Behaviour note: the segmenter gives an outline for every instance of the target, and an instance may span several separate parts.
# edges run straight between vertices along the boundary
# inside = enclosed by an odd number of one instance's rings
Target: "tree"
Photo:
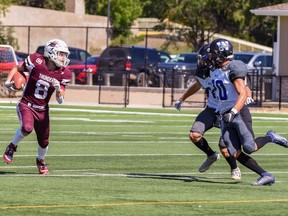
[[[130,36],[131,34],[130,28],[135,20],[140,17],[142,12],[142,8],[139,0],[110,0],[110,21],[112,28],[112,37],[114,38],[121,37],[126,38]],[[108,16],[108,0],[86,0],[85,2],[86,12],[93,15],[99,15]]]
[[[183,27],[177,31],[177,37],[183,39],[196,50],[200,47],[203,42],[208,42],[211,35],[215,33],[219,33],[259,43],[268,46],[272,46],[273,34],[277,26],[276,17],[262,16],[256,16],[249,11],[252,9],[288,2],[288,0],[272,0],[268,1],[258,0],[234,0],[233,2],[225,0],[204,0],[200,1],[188,0],[168,0],[164,1],[142,0],[143,9],[143,16],[146,17],[152,16],[158,18],[163,21],[168,18],[171,21],[183,25]],[[165,27],[172,30],[172,26],[166,25]],[[175,33],[174,36],[170,38],[175,40]]]
[[[4,27],[2,24],[2,22],[0,22],[0,44],[8,44],[12,46],[16,49],[18,49],[19,48],[18,41],[17,39],[13,37],[14,29],[11,27]],[[11,0],[0,0],[0,18],[6,15],[7,10],[11,4]]]

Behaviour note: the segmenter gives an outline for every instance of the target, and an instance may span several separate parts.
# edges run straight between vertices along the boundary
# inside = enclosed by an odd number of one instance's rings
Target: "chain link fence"
[[[79,48],[85,50],[93,55],[100,55],[105,48],[110,45],[109,34],[112,32],[105,27],[81,27],[77,26],[73,27],[59,26],[12,26],[14,30],[14,37],[18,39],[19,48],[17,51],[29,54],[34,53],[39,46],[43,45],[52,38],[59,38],[64,40],[69,46]],[[129,104],[129,99],[137,87],[133,87],[129,85],[129,77],[124,74],[119,77],[119,84],[114,84],[109,81],[112,75],[108,74],[89,73],[86,64],[83,69],[87,82],[80,85],[95,85],[99,87],[95,94],[99,94],[99,104],[124,104],[125,106]],[[182,52],[189,52],[196,51],[188,47],[184,39],[176,35],[176,30],[159,30],[155,31],[154,28],[133,28],[131,30],[135,36],[135,42],[129,45],[136,45],[165,50],[172,54],[176,55]],[[265,102],[269,101],[279,103],[279,109],[282,102],[288,101],[287,81],[288,77],[284,76],[281,77],[273,75],[264,75],[259,72],[250,74],[250,83],[254,100],[256,101],[255,105],[260,106],[265,106]],[[195,77],[186,74],[176,73],[163,74],[162,77],[157,74],[153,78],[158,80],[158,85],[152,87],[148,86],[145,88],[162,95],[162,107],[170,107],[195,80]],[[261,51],[272,48],[259,46],[236,39],[228,38],[232,41],[236,51]],[[201,92],[193,97],[183,105],[202,107],[206,105],[205,91],[199,91]],[[1,80],[5,80],[8,72],[0,68],[0,76]],[[109,98],[101,96],[104,91],[109,91],[112,93]],[[8,93],[0,90],[0,97],[9,97]],[[73,74],[72,85],[76,85],[75,78],[77,74]],[[113,92],[113,86],[118,86],[119,88]],[[211,35],[212,41],[216,35]],[[3,26],[8,28],[9,26]]]

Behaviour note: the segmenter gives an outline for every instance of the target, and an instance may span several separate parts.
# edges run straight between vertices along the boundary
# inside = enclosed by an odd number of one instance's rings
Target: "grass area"
[[[288,199],[287,169],[288,157],[288,150],[271,143],[253,155],[260,165],[275,176],[276,182],[273,186],[255,187],[249,185],[259,177],[241,165],[242,177],[241,181],[230,180],[230,171],[226,161],[222,158],[205,173],[199,173],[198,168],[206,158],[189,140],[188,135],[191,125],[200,110],[185,110],[181,111],[160,109],[142,109],[71,106],[61,106],[53,105],[50,110],[51,124],[51,133],[49,150],[46,161],[49,165],[50,176],[39,176],[35,163],[37,148],[36,138],[34,132],[21,143],[11,165],[2,163],[0,167],[1,189],[1,196],[0,211],[1,215],[106,215],[134,215],[158,215],[286,215]],[[256,136],[264,135],[270,128],[287,137],[288,114],[257,113],[253,115],[253,123]],[[0,141],[0,151],[4,152],[19,125],[15,110],[15,105],[7,104],[1,104],[0,109],[1,126]],[[205,135],[213,149],[218,149],[217,144],[219,136],[219,130],[213,129]]]

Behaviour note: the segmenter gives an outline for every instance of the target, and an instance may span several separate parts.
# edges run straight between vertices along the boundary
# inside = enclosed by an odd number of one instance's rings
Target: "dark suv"
[[[69,55],[70,62],[69,65],[79,64],[80,63],[84,61],[89,57],[92,55],[85,50],[78,48],[73,47],[69,47],[70,54]],[[39,46],[36,51],[38,53],[42,55],[44,55],[44,46]]]
[[[155,80],[155,76],[156,68],[157,63],[162,61],[166,58],[171,58],[168,54],[162,51],[158,51],[157,49],[144,47],[140,46],[112,46],[105,49],[100,56],[97,69],[98,77],[103,80],[109,76],[111,85],[123,85],[123,79],[128,73],[129,77],[129,85],[140,86],[159,86],[159,81]]]
[[[159,77],[162,77],[161,81],[163,82],[164,86],[169,87],[180,88],[184,87],[185,88],[189,88],[196,80],[195,76],[197,65],[197,58],[198,54],[196,52],[192,52],[190,53],[182,53],[178,55],[173,59],[167,62],[163,63],[159,63],[157,66],[157,73]]]

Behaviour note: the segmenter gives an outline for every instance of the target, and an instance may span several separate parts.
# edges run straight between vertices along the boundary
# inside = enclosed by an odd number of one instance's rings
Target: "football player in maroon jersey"
[[[12,78],[17,71],[21,73],[25,72],[29,72],[29,77],[21,98],[17,104],[16,108],[18,117],[20,121],[20,128],[16,130],[16,132],[12,141],[7,147],[4,153],[3,158],[6,163],[11,163],[13,159],[13,155],[21,141],[34,130],[36,134],[38,143],[38,155],[36,159],[36,163],[40,174],[49,174],[45,159],[48,150],[50,129],[49,106],[49,102],[52,95],[56,90],[56,99],[59,104],[63,104],[64,100],[65,87],[70,84],[71,76],[70,70],[66,66],[70,63],[68,57],[70,52],[67,45],[64,41],[57,39],[52,39],[46,43],[44,50],[44,57],[37,53],[32,54],[27,57],[21,66],[15,66],[8,75],[5,85],[9,89],[13,88]]]

